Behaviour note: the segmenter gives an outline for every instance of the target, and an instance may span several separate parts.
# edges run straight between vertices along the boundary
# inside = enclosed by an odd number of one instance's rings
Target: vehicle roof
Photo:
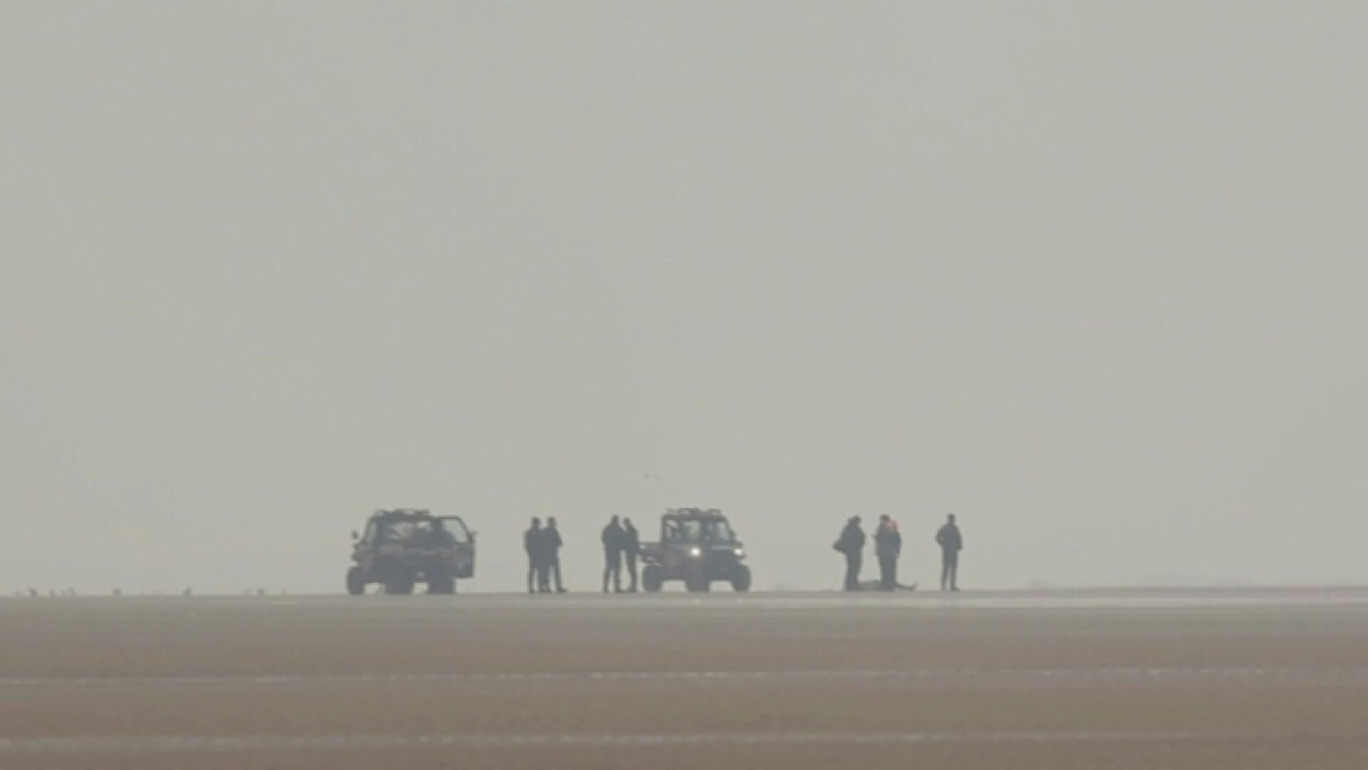
[[[420,521],[446,519],[460,519],[460,516],[450,515],[433,516],[427,509],[391,509],[375,511],[371,518],[386,521]]]
[[[676,509],[668,509],[662,518],[695,518],[724,519],[726,518],[719,509],[681,508]]]

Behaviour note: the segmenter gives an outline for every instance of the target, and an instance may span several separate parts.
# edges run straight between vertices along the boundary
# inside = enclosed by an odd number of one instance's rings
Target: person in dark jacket
[[[554,578],[554,585],[556,593],[565,593],[562,576],[559,554],[564,542],[558,529],[558,525],[555,517],[548,517],[543,536],[546,542],[547,561],[545,570],[549,575],[539,577],[539,582],[545,586],[544,592],[549,592],[551,587],[551,578]]]
[[[880,570],[880,590],[893,591],[897,587],[896,572],[902,543],[896,522],[889,515],[882,515],[874,537]]]
[[[524,543],[525,551],[528,557],[527,587],[529,593],[535,593],[543,567],[544,557],[544,537],[540,518],[534,517],[531,521],[529,529],[524,532]]]
[[[947,521],[937,532],[935,538],[941,549],[942,559],[941,590],[946,591],[948,586],[950,591],[958,591],[957,582],[958,553],[963,549],[963,539],[960,531],[956,523],[956,517],[953,513],[947,515]]]
[[[610,577],[614,593],[622,592],[621,583],[622,557],[626,541],[626,534],[620,523],[619,517],[614,515],[603,531],[601,537],[605,555],[605,567],[603,579],[603,590],[606,594],[609,590]]]
[[[640,552],[640,543],[639,534],[630,518],[624,518],[622,522],[624,535],[624,546],[623,550],[629,582],[628,592],[638,592],[638,570],[637,563]]]
[[[866,541],[866,536],[860,526],[860,517],[853,515],[848,521],[834,544],[833,548],[844,555],[846,560],[846,570],[844,584],[844,591],[860,591],[859,576],[862,564],[862,554]]]

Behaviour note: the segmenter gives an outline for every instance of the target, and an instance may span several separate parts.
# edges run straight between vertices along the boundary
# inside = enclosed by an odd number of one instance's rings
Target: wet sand
[[[0,768],[208,768],[693,767],[1056,768],[1368,768],[1368,589],[924,594],[776,594],[391,597],[0,599]]]

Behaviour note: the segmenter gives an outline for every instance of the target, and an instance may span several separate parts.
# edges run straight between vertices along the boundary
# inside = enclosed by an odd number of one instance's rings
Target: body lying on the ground
[[[860,581],[859,586],[860,590],[865,591],[877,591],[884,590],[880,581],[876,580],[869,580],[867,581]],[[896,590],[912,591],[917,589],[918,584],[908,584],[896,583]]]

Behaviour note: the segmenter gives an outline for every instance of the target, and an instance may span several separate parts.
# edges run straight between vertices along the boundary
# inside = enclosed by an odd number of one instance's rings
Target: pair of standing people
[[[529,561],[527,580],[528,593],[550,593],[552,589],[553,577],[555,593],[565,593],[562,577],[559,553],[563,543],[555,517],[548,517],[544,528],[539,518],[534,517],[529,528],[524,534],[524,545]]]
[[[897,582],[897,562],[901,552],[902,540],[897,523],[889,515],[882,515],[874,537],[880,569],[879,589],[891,591],[902,586]],[[867,538],[860,524],[860,517],[852,516],[832,547],[846,557],[845,591],[857,591],[862,589],[859,577],[862,566],[863,551]],[[935,538],[942,551],[941,590],[958,591],[957,582],[958,553],[963,547],[963,538],[958,528],[954,514],[948,514],[946,523],[938,531]]]
[[[624,518],[614,515],[602,531],[601,539],[605,555],[605,569],[603,575],[603,593],[610,592],[610,581],[614,594],[623,592],[621,579],[624,559],[625,559],[630,583],[627,592],[636,592],[638,588],[638,572],[637,563],[640,552],[640,544],[639,533],[629,518]]]
[[[891,591],[897,589],[897,562],[901,552],[902,540],[897,523],[889,515],[881,515],[874,537],[876,556],[879,562],[880,576],[877,586],[880,590]],[[863,588],[859,579],[863,558],[863,550],[868,538],[861,527],[860,516],[852,516],[832,547],[846,557],[846,571],[844,585],[845,591],[857,591]]]

